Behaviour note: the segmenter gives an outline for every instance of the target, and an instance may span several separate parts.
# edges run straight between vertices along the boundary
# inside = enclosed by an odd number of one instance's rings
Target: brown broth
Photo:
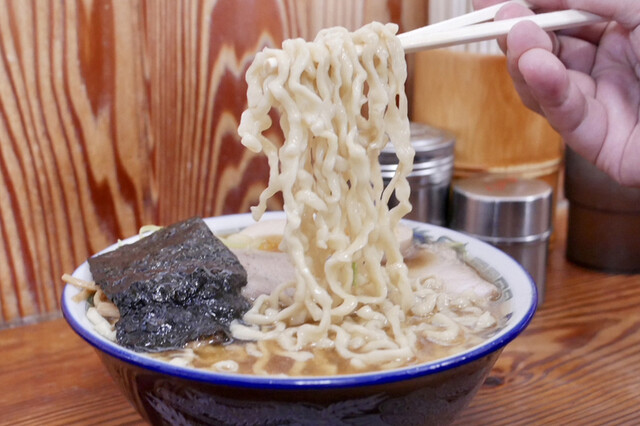
[[[197,368],[216,370],[214,365],[219,362],[233,360],[238,364],[238,374],[310,376],[343,375],[361,373],[405,366],[417,365],[453,355],[479,344],[500,326],[500,304],[493,293],[488,302],[489,310],[498,321],[498,325],[476,333],[467,333],[463,331],[454,344],[443,345],[432,342],[423,337],[419,337],[415,358],[409,359],[401,359],[386,366],[371,366],[361,369],[352,367],[350,361],[340,357],[334,349],[308,348],[314,354],[311,360],[304,362],[297,362],[289,357],[281,355],[282,351],[276,342],[269,341],[252,344],[260,346],[260,350],[264,355],[256,357],[250,354],[254,352],[247,349],[247,343],[234,343],[226,346],[214,345],[203,342],[190,344],[196,356],[191,365]],[[411,272],[433,262],[438,262],[438,255],[425,250],[417,251],[406,263]],[[411,317],[407,321],[413,325],[429,318]],[[171,358],[170,354],[159,353],[151,356],[166,360]],[[276,240],[267,244],[271,250],[275,247]]]

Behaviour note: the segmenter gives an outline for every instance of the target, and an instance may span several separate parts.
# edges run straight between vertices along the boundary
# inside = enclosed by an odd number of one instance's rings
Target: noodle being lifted
[[[265,151],[271,170],[269,183],[253,213],[256,220],[265,212],[267,199],[278,191],[282,192],[287,220],[283,243],[295,267],[296,283],[286,283],[271,295],[260,296],[244,319],[252,328],[237,324],[231,328],[235,337],[250,340],[276,340],[287,352],[305,351],[312,345],[334,348],[341,357],[351,359],[354,366],[404,361],[414,357],[415,332],[404,323],[420,299],[414,294],[394,231],[402,217],[410,211],[408,175],[412,168],[413,150],[410,143],[405,92],[406,66],[403,50],[396,36],[397,25],[373,23],[352,33],[342,28],[323,29],[311,44],[299,39],[284,41],[282,50],[266,49],[258,55],[247,73],[249,108],[243,115],[239,129],[243,144],[253,151]],[[396,175],[385,190],[378,161],[379,152],[391,140],[400,159]],[[261,133],[272,125],[268,113],[274,108],[281,114],[280,124],[285,136],[284,145],[279,149]],[[388,202],[393,190],[400,204],[389,210]]]

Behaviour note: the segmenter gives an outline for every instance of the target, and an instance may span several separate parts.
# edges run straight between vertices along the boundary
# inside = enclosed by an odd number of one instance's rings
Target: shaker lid
[[[451,228],[481,237],[485,237],[500,239],[526,239],[550,233],[552,225],[552,215],[553,191],[551,186],[541,180],[485,176],[477,178],[462,179],[454,183],[452,189],[452,213]]]
[[[410,139],[415,152],[414,164],[422,163],[439,158],[452,158],[455,140],[454,136],[448,132],[425,124],[414,122],[410,122]],[[397,164],[398,160],[392,143],[388,143],[381,151],[379,160],[382,165],[389,164]]]

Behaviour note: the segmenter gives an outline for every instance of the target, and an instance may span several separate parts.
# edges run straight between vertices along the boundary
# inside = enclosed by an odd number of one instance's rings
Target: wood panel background
[[[141,225],[149,223],[167,224],[194,215],[206,216],[247,211],[266,183],[266,162],[244,150],[235,134],[239,118],[246,104],[244,73],[255,52],[266,46],[277,46],[284,38],[299,37],[311,39],[320,28],[339,24],[353,29],[373,20],[398,22],[404,31],[426,23],[427,0],[201,0],[4,0],[0,6],[0,328],[58,313],[62,284],[60,276],[117,239],[136,233]]]

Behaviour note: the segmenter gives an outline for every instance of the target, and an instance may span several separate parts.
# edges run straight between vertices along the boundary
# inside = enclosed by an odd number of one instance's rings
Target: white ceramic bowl
[[[502,299],[510,307],[505,316],[506,325],[483,343],[458,354],[421,365],[381,372],[327,377],[265,377],[213,372],[171,365],[121,347],[97,334],[86,316],[86,302],[76,303],[71,299],[79,290],[69,285],[64,290],[62,302],[63,313],[70,326],[96,350],[112,377],[142,416],[153,424],[191,423],[196,424],[240,424],[244,425],[287,424],[445,424],[450,422],[468,403],[483,382],[505,345],[523,331],[534,315],[536,304],[536,287],[528,273],[514,260],[496,248],[468,236],[442,227],[410,221],[406,221],[417,237],[435,240],[442,238],[464,243],[472,265],[502,289]],[[204,219],[215,234],[228,234],[254,223],[250,215],[242,214]],[[80,278],[92,279],[86,261],[72,274]],[[284,217],[281,212],[267,214],[264,219]],[[124,242],[135,241],[136,236]]]

